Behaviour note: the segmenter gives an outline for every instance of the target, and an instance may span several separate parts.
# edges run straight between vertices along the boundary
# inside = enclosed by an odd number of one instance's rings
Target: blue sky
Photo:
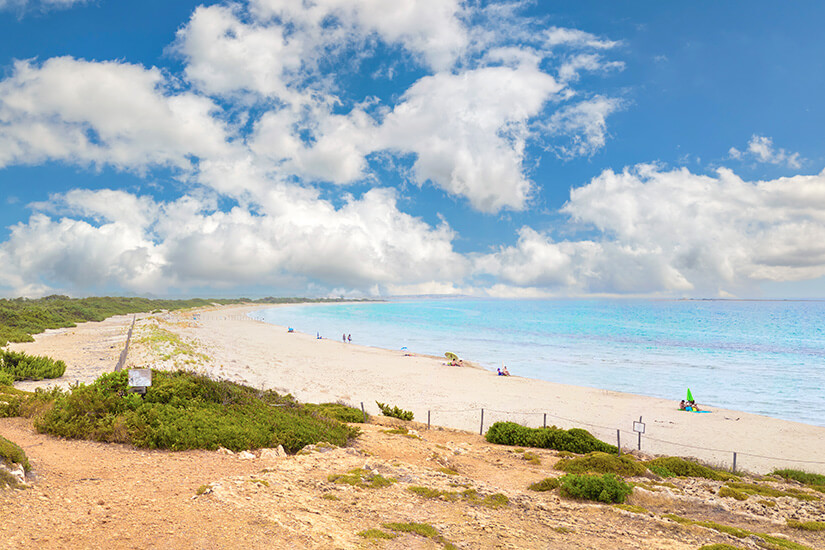
[[[825,38],[818,27],[825,10],[819,3],[719,2],[462,2],[458,0],[254,0],[232,3],[41,0],[0,0],[0,220],[0,294],[36,296],[49,293],[179,295],[359,295],[460,294],[502,297],[591,296],[825,298],[825,157],[823,149]]]

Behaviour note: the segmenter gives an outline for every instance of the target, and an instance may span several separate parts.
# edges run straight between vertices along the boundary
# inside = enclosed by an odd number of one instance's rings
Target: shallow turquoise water
[[[449,350],[492,370],[505,363],[512,374],[562,383],[628,392],[678,400],[684,397],[688,386],[699,403],[825,426],[825,302],[807,302],[600,300],[476,300],[456,299],[294,306],[258,311],[252,315],[268,322],[339,340],[343,333],[352,334],[353,343],[437,355]]]

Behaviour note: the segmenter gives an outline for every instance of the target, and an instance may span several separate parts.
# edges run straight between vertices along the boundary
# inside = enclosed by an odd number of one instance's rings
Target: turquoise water
[[[562,383],[620,391],[678,400],[684,397],[688,386],[699,403],[825,426],[825,302],[554,300],[476,300],[456,299],[322,305],[291,306],[258,311],[251,315],[265,321],[337,340],[344,333],[352,334],[353,343],[391,349],[407,348],[411,352],[438,355],[450,350],[493,371],[504,363],[512,374]]]

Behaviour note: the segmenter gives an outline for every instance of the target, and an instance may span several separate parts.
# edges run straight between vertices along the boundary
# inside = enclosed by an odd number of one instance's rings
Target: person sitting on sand
[[[686,410],[686,404],[684,400],[681,400],[679,406],[680,410]]]
[[[505,376],[510,376],[510,374],[506,366],[505,365],[502,371],[502,374]]]
[[[504,376],[504,374],[500,368],[497,368],[497,375],[500,376]]]

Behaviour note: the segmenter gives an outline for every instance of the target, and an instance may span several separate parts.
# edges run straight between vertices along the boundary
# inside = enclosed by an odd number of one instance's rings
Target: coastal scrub
[[[294,453],[307,445],[325,441],[341,446],[357,435],[359,430],[332,419],[318,416],[307,410],[289,395],[283,396],[271,391],[262,391],[228,381],[214,380],[202,375],[181,371],[175,372],[153,371],[152,383],[144,397],[127,391],[128,372],[122,371],[103,375],[90,385],[81,384],[72,388],[71,392],[55,395],[53,407],[34,422],[39,431],[62,437],[134,444],[139,447],[179,450],[201,448],[214,450],[221,446],[234,451],[282,445],[287,452]]]
[[[583,429],[575,428],[568,430],[561,429],[554,426],[546,428],[530,428],[511,422],[495,422],[488,430],[486,434],[486,440],[492,443],[524,447],[547,448],[581,454],[597,451],[614,454],[618,452],[617,448],[599,440]]]

